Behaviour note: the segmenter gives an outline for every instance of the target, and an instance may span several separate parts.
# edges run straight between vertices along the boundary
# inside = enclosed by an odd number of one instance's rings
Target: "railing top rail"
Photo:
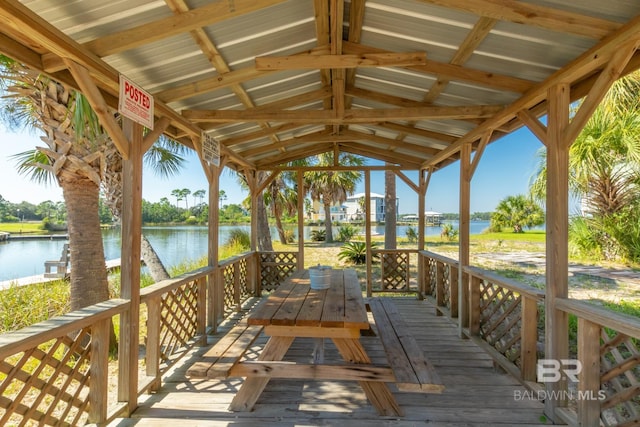
[[[215,271],[214,267],[206,266],[190,272],[188,272],[174,278],[163,280],[145,288],[141,289],[140,293],[141,301],[143,302],[148,299],[160,295],[192,281],[211,274]]]
[[[129,309],[130,301],[122,299],[112,299],[44,321],[6,334],[0,335],[0,360],[4,358],[33,347],[50,340],[73,332],[100,321],[124,312]]]
[[[372,248],[371,251],[377,253],[419,253],[418,249],[405,248],[397,249],[388,249],[376,248]]]
[[[225,259],[221,261],[219,261],[218,266],[220,267],[224,267],[239,261],[243,259],[249,258],[253,256],[259,252],[254,252],[250,251],[244,253],[233,256]]]
[[[425,250],[420,250],[419,253],[420,254],[427,257],[432,258],[438,261],[449,264],[455,264],[457,267],[458,261],[455,259],[453,259],[436,253]]]
[[[543,301],[545,297],[545,293],[544,291],[528,285],[523,284],[518,282],[476,267],[467,266],[463,267],[463,271],[473,276],[498,284],[503,287],[519,293],[522,295],[541,301]]]
[[[556,300],[556,308],[561,310],[605,327],[613,329],[626,335],[635,338],[640,338],[640,319],[636,317],[616,312],[581,301],[569,298],[560,298]]]

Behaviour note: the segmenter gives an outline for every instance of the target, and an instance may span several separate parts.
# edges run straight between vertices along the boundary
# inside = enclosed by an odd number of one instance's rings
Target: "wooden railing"
[[[109,399],[108,387],[109,379],[109,340],[112,318],[129,310],[129,301],[113,299],[0,336],[0,425],[81,425],[94,422],[104,422],[108,417],[108,406],[112,413],[120,410],[123,405]]]
[[[376,281],[371,290],[373,292],[419,292],[418,282],[412,279],[416,277],[417,269],[417,250],[405,249],[387,250],[389,249],[372,249],[373,256],[379,258],[380,273],[380,281]]]
[[[109,342],[112,322],[118,324],[117,316],[129,311],[130,301],[113,299],[108,301],[54,318],[0,337],[0,425],[83,425],[87,423],[104,424],[126,412],[128,402],[117,402],[117,361],[109,361]],[[256,293],[258,279],[255,253],[249,253],[220,262],[219,268],[207,267],[158,283],[141,290],[141,340],[145,348],[143,371],[137,385],[139,394],[160,388],[163,374],[193,347],[206,344],[207,327],[214,329],[219,321],[240,308],[243,302]]]
[[[259,258],[260,282],[258,292],[265,291],[271,291],[275,289],[288,277],[297,269],[298,252],[259,252]]]
[[[429,297],[436,306],[439,314],[446,314],[453,318],[458,318],[458,261],[432,252],[424,251],[420,251],[419,256],[419,260],[423,277],[420,289],[423,295]]]
[[[537,352],[539,337],[538,319],[545,293],[540,290],[474,267],[465,267],[463,271],[468,274],[470,287],[469,322],[468,334],[472,337],[480,337],[482,347],[506,370],[516,377],[524,381],[536,381],[536,370],[538,358]]]
[[[578,347],[577,356],[582,368],[578,376],[576,396],[576,410],[560,409],[560,414],[568,424],[587,426],[628,426],[640,424],[640,318],[618,313],[580,301],[569,299],[558,299],[555,307],[578,318]]]

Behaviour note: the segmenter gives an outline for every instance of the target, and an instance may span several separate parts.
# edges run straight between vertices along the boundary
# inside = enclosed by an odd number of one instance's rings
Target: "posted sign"
[[[120,74],[120,80],[118,111],[123,115],[135,121],[152,130],[154,122],[154,100],[152,96],[129,80],[124,75]]]
[[[202,153],[203,159],[207,161],[207,162],[216,166],[220,166],[220,149],[219,142],[212,136],[203,132],[202,135]]]

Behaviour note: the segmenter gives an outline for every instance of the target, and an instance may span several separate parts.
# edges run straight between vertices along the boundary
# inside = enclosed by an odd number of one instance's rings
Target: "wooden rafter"
[[[484,105],[486,106],[462,106],[458,107],[438,106],[411,108],[381,109],[371,109],[367,110],[357,109],[346,110],[343,117],[334,117],[333,112],[320,110],[279,110],[267,111],[235,110],[183,110],[183,116],[196,122],[237,122],[258,121],[287,122],[333,124],[372,123],[393,120],[449,119],[485,118],[490,117],[504,108],[503,106]]]
[[[424,3],[434,4],[445,7],[459,10],[494,19],[543,28],[561,33],[569,33],[591,38],[601,39],[613,31],[617,30],[620,26],[618,23],[606,20],[553,8],[512,0],[418,0]]]
[[[426,52],[409,52],[407,53],[366,53],[359,55],[352,54],[332,55],[295,55],[280,57],[258,57],[255,59],[256,69],[261,71],[278,70],[315,69],[330,69],[380,67],[403,67],[417,65],[424,65],[426,62]]]

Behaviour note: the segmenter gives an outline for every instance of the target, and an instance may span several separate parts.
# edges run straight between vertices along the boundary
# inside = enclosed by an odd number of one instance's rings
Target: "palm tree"
[[[288,184],[293,180],[295,181],[295,175],[280,172],[278,176],[270,183],[264,195],[265,205],[270,209],[271,213],[275,220],[279,238],[282,244],[288,244],[287,238],[282,221],[282,217],[284,213],[291,215],[297,211],[297,191]]]
[[[570,188],[573,195],[584,199],[589,213],[595,216],[612,215],[624,209],[638,194],[637,182],[640,176],[640,102],[637,95],[640,91],[640,72],[635,72],[615,82],[580,134],[570,148]],[[538,200],[544,200],[546,193],[546,152],[543,148],[539,153],[539,163],[530,186],[530,193]]]
[[[32,171],[32,177],[38,181],[56,180],[62,189],[67,211],[67,221],[69,233],[70,253],[73,264],[70,280],[71,299],[70,308],[75,310],[109,299],[108,285],[99,215],[99,200],[100,186],[104,176],[106,159],[117,151],[114,146],[94,125],[87,114],[90,109],[86,100],[71,89],[17,63],[5,57],[0,57],[4,73],[3,84],[7,85],[6,90],[10,95],[3,110],[5,121],[14,126],[21,124],[41,130],[44,134],[41,138],[46,146],[37,148],[29,162],[21,167],[22,172]]]
[[[588,232],[605,259],[613,259],[626,252],[630,258],[638,258],[640,251],[637,243],[640,239],[640,228],[633,226],[638,223],[637,207],[640,203],[640,102],[637,95],[640,91],[640,72],[635,72],[615,82],[570,148],[569,165],[569,184],[572,194],[581,199],[585,218],[572,218],[570,234],[574,234],[573,242],[585,242],[580,236],[582,231]],[[546,151],[540,150],[539,163],[530,187],[530,194],[542,201],[546,194]],[[588,245],[583,248],[589,252],[594,245]]]
[[[514,233],[520,233],[524,232],[523,227],[530,228],[534,226],[543,224],[545,220],[543,211],[532,199],[524,195],[511,195],[500,201],[491,217],[491,225],[492,229],[507,227],[512,228]]]
[[[333,242],[331,212],[331,206],[335,204],[341,204],[345,202],[349,194],[353,193],[357,184],[363,176],[360,171],[311,171],[305,173],[304,180],[312,199],[323,203],[325,218],[326,242]],[[343,153],[339,155],[338,164],[345,166],[362,166],[364,163],[364,158],[357,156]],[[317,166],[334,166],[334,156],[333,152],[327,152],[317,156]]]

